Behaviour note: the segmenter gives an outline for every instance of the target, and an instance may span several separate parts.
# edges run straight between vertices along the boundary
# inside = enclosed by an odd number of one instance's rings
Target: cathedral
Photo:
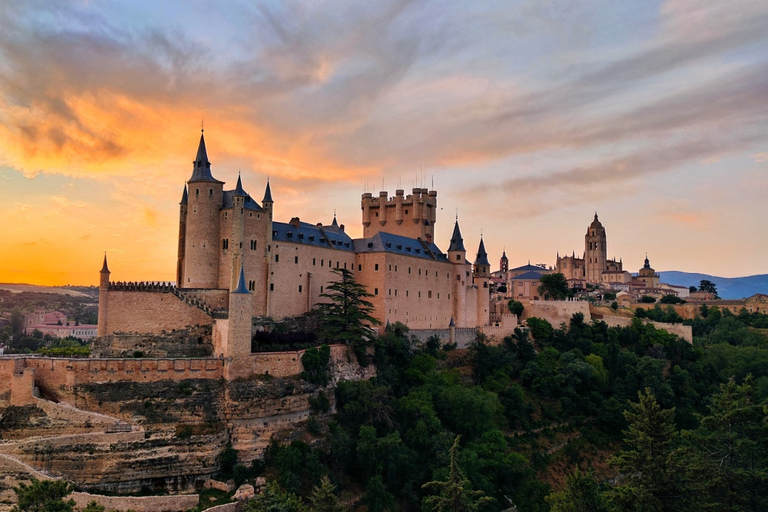
[[[383,324],[401,322],[413,329],[446,329],[450,327],[480,327],[489,324],[490,267],[482,238],[473,263],[468,258],[457,219],[447,252],[443,252],[434,242],[434,227],[437,220],[437,191],[415,187],[409,195],[399,188],[391,198],[385,190],[376,197],[366,192],[361,199],[363,238],[352,239],[335,217],[330,225],[305,222],[295,216],[285,223],[273,220],[276,204],[268,181],[260,203],[244,190],[240,176],[233,190],[225,190],[225,183],[214,177],[202,133],[191,173],[183,189],[179,210],[178,254],[175,283],[127,283],[110,281],[110,273],[105,256],[100,283],[99,337],[120,332],[152,333],[194,325],[212,325],[215,351],[225,356],[250,345],[252,317],[271,317],[275,319],[300,315],[313,309],[330,283],[339,279],[335,269],[347,269],[371,295],[375,316]]]
[[[571,288],[584,289],[587,284],[598,286],[603,284],[624,283],[629,283],[632,278],[631,274],[623,269],[622,260],[607,259],[607,238],[605,229],[595,213],[593,222],[588,226],[585,236],[585,248],[582,258],[575,257],[575,252],[570,256],[561,256],[558,252],[556,263],[556,272],[561,273],[565,276]]]

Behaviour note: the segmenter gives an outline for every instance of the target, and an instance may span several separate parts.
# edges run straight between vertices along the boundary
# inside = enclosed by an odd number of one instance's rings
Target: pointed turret
[[[242,186],[241,177],[239,173],[235,190],[233,196],[236,197],[247,197],[248,194],[245,192]]]
[[[334,215],[333,220],[331,226],[334,227],[338,227],[337,218],[335,212]]]
[[[267,182],[263,200],[261,201],[264,203],[273,203],[269,179]]]
[[[244,272],[244,267],[241,265],[240,273],[236,289],[231,292],[237,294],[248,294],[250,293],[246,286]]]
[[[475,265],[485,265],[490,266],[487,256],[486,250],[485,250],[483,238],[481,238],[477,254],[476,256]]]
[[[449,252],[454,251],[460,251],[465,252],[466,250],[463,243],[463,239],[459,227],[458,220],[456,220],[453,232],[448,250]]]
[[[181,200],[179,204],[182,205],[187,205],[188,203],[188,192],[186,184],[185,183]]]
[[[109,268],[108,267],[106,251],[104,255],[102,270],[101,268],[100,273],[105,273],[109,274],[110,272]]]
[[[193,173],[191,177],[188,181],[191,182],[210,181],[215,182],[219,181],[212,176],[210,168],[211,164],[208,159],[206,147],[203,133],[202,132],[195,161],[193,163]]]

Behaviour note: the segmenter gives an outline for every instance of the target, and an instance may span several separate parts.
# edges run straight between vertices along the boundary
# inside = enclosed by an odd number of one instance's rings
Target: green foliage
[[[62,480],[38,480],[33,477],[30,480],[30,484],[21,483],[13,489],[17,496],[17,505],[12,508],[12,512],[70,512],[74,510],[75,501],[71,499],[64,502],[64,498],[70,494],[73,490],[73,486]]]
[[[539,294],[543,296],[545,300],[563,300],[569,297],[570,293],[567,281],[563,273],[554,273],[552,274],[545,274],[541,276],[538,290]]]
[[[105,512],[106,507],[98,504],[96,501],[90,501],[84,509],[82,509],[82,512]]]
[[[524,310],[524,306],[521,302],[514,300],[509,300],[507,306],[511,314],[517,315],[518,317],[522,314]]]
[[[659,302],[662,304],[683,304],[687,302],[676,295],[674,294],[667,294],[662,297]]]
[[[319,485],[314,487],[312,493],[309,498],[311,512],[343,512],[348,509],[339,503],[339,499],[336,495],[336,488],[333,484],[328,476],[323,476]]]
[[[22,333],[24,324],[24,319],[22,311],[19,307],[15,307],[11,309],[10,319],[10,323],[12,334],[15,335]]]
[[[608,512],[608,507],[598,485],[592,473],[582,473],[577,469],[567,477],[565,488],[561,491],[547,496],[546,501],[551,505],[551,512]]]
[[[252,499],[246,502],[243,508],[244,512],[306,512],[306,508],[299,497],[293,493],[287,492],[280,488],[277,484],[270,482],[265,487],[262,492],[258,494]]]
[[[366,299],[373,296],[367,291],[364,285],[357,283],[351,271],[344,269],[333,269],[340,279],[326,286],[326,292],[319,295],[328,301],[316,305],[321,319],[318,332],[322,339],[330,343],[344,343],[351,344],[354,348],[359,362],[363,365],[367,365],[366,350],[374,336],[371,326],[380,325],[380,321],[372,316],[374,310],[373,304]]]
[[[225,479],[232,478],[234,469],[238,459],[238,452],[232,446],[231,442],[227,442],[224,450],[218,455],[219,469],[220,475]]]
[[[640,302],[643,303],[655,303],[656,301],[656,299],[655,298],[650,296],[645,295],[641,297]]]
[[[304,370],[301,374],[302,378],[310,382],[324,386],[328,385],[328,364],[330,360],[330,348],[326,343],[317,348],[313,347],[307,349],[301,359]]]
[[[460,436],[457,436],[450,450],[449,459],[449,473],[447,479],[440,481],[436,480],[425,483],[422,488],[435,494],[423,498],[423,509],[428,511],[443,512],[473,512],[479,510],[484,504],[492,502],[492,498],[485,496],[482,491],[473,490],[471,483],[464,475],[457,463],[457,458]]]
[[[718,298],[717,290],[716,286],[712,281],[708,280],[701,280],[699,286],[698,291],[705,292],[713,294],[716,299]]]
[[[395,498],[387,489],[383,481],[381,476],[373,476],[368,482],[365,488],[365,493],[363,501],[367,506],[367,509],[372,512],[378,512],[391,511],[395,509]]]
[[[614,300],[611,304],[611,306],[610,306],[612,310],[617,311],[619,307],[619,306],[618,302]]]
[[[554,332],[552,325],[546,320],[535,317],[531,317],[526,320],[526,324],[530,330],[530,332],[534,339],[539,342],[545,342],[550,340]]]

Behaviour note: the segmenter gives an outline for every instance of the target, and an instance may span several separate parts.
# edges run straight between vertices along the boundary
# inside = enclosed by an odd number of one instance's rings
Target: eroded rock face
[[[209,324],[176,330],[161,334],[113,334],[94,340],[92,344],[92,353],[94,357],[149,357],[155,358],[192,357],[209,357],[213,353],[212,328]]]
[[[122,382],[78,385],[56,390],[63,400],[72,402],[57,404],[42,400],[33,405],[5,409],[2,419],[4,438],[13,440],[0,445],[0,452],[31,466],[76,482],[85,490],[118,493],[145,491],[160,492],[186,492],[198,489],[219,470],[218,456],[230,440],[239,454],[240,461],[248,465],[254,458],[262,456],[273,434],[282,429],[295,428],[310,415],[310,401],[322,391],[319,387],[297,379],[248,380],[229,382],[221,380],[189,379],[180,381],[138,382]]]

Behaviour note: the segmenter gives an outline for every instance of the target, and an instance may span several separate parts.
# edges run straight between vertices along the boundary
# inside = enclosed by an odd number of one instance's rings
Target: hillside
[[[728,278],[709,275],[705,274],[684,272],[680,271],[660,271],[662,282],[670,284],[686,286],[698,286],[701,280],[711,280],[717,287],[719,296],[724,299],[739,299],[751,296],[756,293],[768,293],[768,274],[764,274],[734,278]]]

